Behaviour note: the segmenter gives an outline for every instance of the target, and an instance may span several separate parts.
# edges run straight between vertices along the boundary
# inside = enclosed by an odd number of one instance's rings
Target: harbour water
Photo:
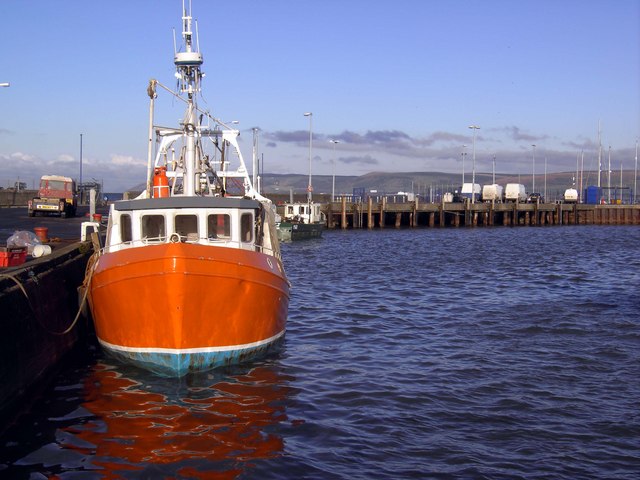
[[[279,352],[259,362],[177,380],[157,377],[113,362],[93,346],[67,364],[0,439],[0,478],[55,478],[59,479],[146,478],[471,479],[630,479],[640,475],[640,229],[636,226],[554,227],[348,231],[327,231],[321,239],[283,245],[284,263],[293,286],[286,340]]]

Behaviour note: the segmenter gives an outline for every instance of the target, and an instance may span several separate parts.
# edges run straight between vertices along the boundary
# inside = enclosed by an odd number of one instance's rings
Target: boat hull
[[[238,363],[260,356],[275,348],[284,337],[289,298],[289,285],[279,260],[274,257],[250,250],[193,244],[171,243],[127,249],[101,255],[97,261],[92,274],[89,299],[98,339],[105,350],[120,360],[138,365],[161,375],[180,376],[193,371],[202,371],[221,366]]]
[[[324,225],[320,223],[311,223],[311,224],[287,222],[281,222],[278,226],[278,237],[279,241],[292,241],[316,238],[320,238],[324,229]]]

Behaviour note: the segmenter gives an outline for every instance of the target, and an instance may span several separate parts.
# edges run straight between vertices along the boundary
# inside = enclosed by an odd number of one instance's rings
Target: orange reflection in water
[[[260,366],[238,375],[209,375],[179,380],[139,375],[137,379],[126,377],[109,365],[99,364],[85,382],[86,400],[82,405],[95,416],[84,423],[66,427],[65,431],[71,434],[78,440],[65,445],[91,457],[91,463],[94,468],[100,469],[105,478],[111,478],[112,473],[145,468],[150,464],[169,465],[184,478],[231,478],[242,472],[244,465],[252,460],[274,458],[282,453],[284,446],[283,438],[268,432],[269,427],[286,420],[284,402],[288,389],[283,378],[270,366]],[[202,385],[184,384],[195,379]]]

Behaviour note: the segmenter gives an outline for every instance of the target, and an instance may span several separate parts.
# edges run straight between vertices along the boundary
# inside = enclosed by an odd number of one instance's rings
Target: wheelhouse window
[[[198,219],[197,215],[176,215],[174,220],[175,224],[175,231],[181,238],[185,237],[189,241],[197,241],[198,237]]]
[[[294,207],[292,206],[287,206],[287,214],[292,214],[290,215],[294,214]]]
[[[163,215],[143,215],[141,221],[141,226],[142,238],[152,242],[157,242],[164,241],[166,234],[165,219]]]
[[[211,240],[218,239],[231,239],[231,225],[230,216],[227,214],[210,214],[207,218],[207,238]]]
[[[122,214],[120,217],[120,236],[122,242],[132,242],[132,227],[131,216],[128,214]]]
[[[253,213],[243,213],[241,216],[241,242],[251,242],[253,238]]]
[[[300,215],[304,215],[305,213],[305,208],[304,206],[300,206],[299,209],[299,213]]]

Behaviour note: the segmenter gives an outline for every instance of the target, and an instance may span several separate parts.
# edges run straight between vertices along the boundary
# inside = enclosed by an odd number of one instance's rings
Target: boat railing
[[[100,249],[100,254],[133,248],[171,243],[198,244],[203,246],[233,248],[259,252],[281,259],[280,251],[250,242],[242,242],[228,238],[212,237],[197,237],[192,234],[182,235],[177,233],[173,233],[168,236],[165,235],[156,237],[145,237],[139,240],[135,240],[111,244]]]

